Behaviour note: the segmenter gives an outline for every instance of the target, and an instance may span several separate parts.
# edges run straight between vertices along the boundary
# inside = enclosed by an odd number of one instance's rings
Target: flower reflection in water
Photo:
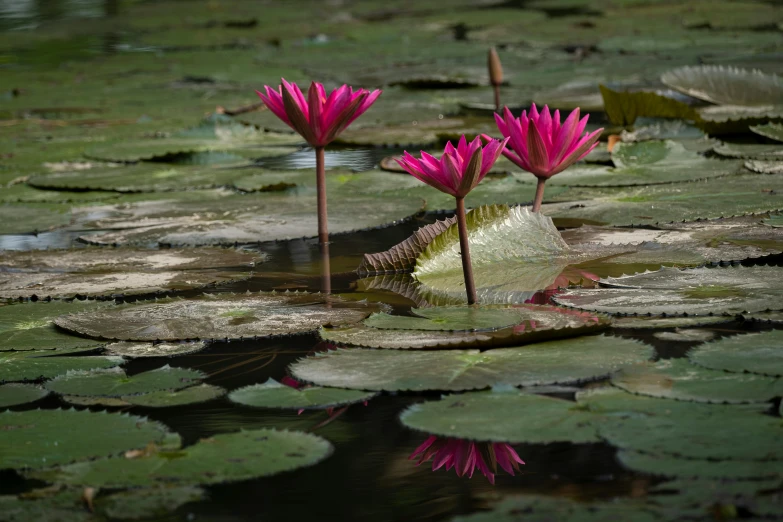
[[[459,477],[466,475],[471,478],[475,470],[479,469],[491,484],[495,484],[495,476],[498,466],[514,477],[515,471],[519,471],[519,465],[525,463],[510,445],[505,443],[475,442],[462,439],[440,437],[432,435],[412,453],[409,459],[413,460],[418,458],[417,466],[432,459],[432,466],[433,472],[443,467],[447,470],[454,468]]]

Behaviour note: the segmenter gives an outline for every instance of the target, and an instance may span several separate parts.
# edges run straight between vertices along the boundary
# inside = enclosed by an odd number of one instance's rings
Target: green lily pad
[[[179,450],[154,452],[132,459],[119,458],[98,460],[70,465],[31,475],[36,478],[59,484],[84,485],[95,487],[148,487],[160,485],[201,485],[231,482],[258,478],[313,465],[328,457],[332,452],[332,445],[324,439],[307,433],[269,429],[258,429],[226,434],[219,434]]]
[[[739,168],[739,163],[709,159],[695,152],[689,151],[681,144],[671,140],[616,144],[612,152],[612,158],[616,168],[598,167],[572,167],[552,178],[550,183],[555,185],[586,186],[622,186],[645,185],[689,181],[723,176],[737,172]]]
[[[674,120],[658,118],[643,118],[631,131],[623,130],[621,134],[622,143],[630,143],[653,140],[673,140],[686,146],[687,150],[693,150],[689,146],[701,141],[706,144],[710,142],[702,131],[693,125],[683,120]],[[705,147],[704,151],[712,148],[710,147]]]
[[[783,330],[774,330],[766,332],[742,335],[725,338],[714,342],[699,345],[688,352],[688,356],[692,362],[707,368],[732,372],[744,372],[775,377],[783,377]]]
[[[270,378],[266,383],[247,386],[234,391],[228,396],[232,402],[248,406],[264,408],[307,409],[319,409],[346,405],[366,401],[374,397],[376,393],[336,388],[312,387],[305,387],[298,390],[280,383]]]
[[[546,444],[555,442],[592,443],[601,442],[592,423],[595,415],[584,411],[574,402],[539,395],[509,391],[494,390],[446,396],[440,400],[416,404],[409,407],[400,414],[400,421],[409,428],[440,436],[471,440],[513,443]],[[517,412],[511,416],[508,412]]]
[[[751,71],[729,67],[704,65],[684,67],[672,70],[662,75],[661,80],[665,84],[690,96],[721,105],[734,105],[755,106],[780,103],[783,98],[783,83],[776,75],[769,75],[759,71]]]
[[[12,350],[16,351],[35,350],[55,350],[59,353],[69,353],[94,350],[104,344],[94,340],[76,337],[62,333],[53,324],[54,319],[61,315],[86,311],[91,311],[114,306],[112,302],[86,301],[74,300],[70,302],[45,302],[18,304],[0,307],[0,352]]]
[[[669,317],[665,318],[655,317],[618,317],[613,320],[612,325],[615,328],[646,329],[673,328],[702,327],[728,323],[735,320],[736,316],[697,316],[693,317]]]
[[[767,174],[783,174],[783,161],[771,161],[749,160],[744,163],[745,168],[756,173]]]
[[[766,477],[776,477],[781,475],[779,461],[739,461],[735,460],[721,461],[687,458],[680,458],[668,455],[651,454],[632,450],[620,450],[617,455],[617,460],[625,467],[634,471],[650,475],[668,477],[709,479],[715,478],[739,480],[746,479],[754,479]]]
[[[653,522],[659,520],[658,514],[654,510],[637,500],[628,500],[624,499],[610,502],[579,502],[561,497],[554,497],[527,495],[523,496],[511,496],[494,506],[492,510],[452,518],[450,522],[548,522],[552,521],[595,522],[603,522],[607,520],[632,520],[640,522]]]
[[[613,385],[631,393],[680,400],[713,403],[739,403],[766,402],[778,396],[783,396],[783,380],[751,374],[725,372],[707,369],[690,363],[682,359],[668,359],[652,363],[626,368],[612,376],[611,381]]]
[[[783,160],[783,145],[769,145],[747,144],[731,144],[725,143],[714,147],[714,151],[719,155],[734,158],[761,160]]]
[[[753,321],[757,321],[770,324],[783,324],[783,311],[765,311],[763,312],[758,312],[751,314],[742,314],[742,318],[746,320]]]
[[[7,381],[27,381],[51,378],[64,374],[70,371],[82,371],[111,368],[123,364],[124,358],[112,356],[51,356],[51,351],[26,351],[24,352],[0,352],[0,382]]]
[[[93,407],[126,408],[132,405],[130,403],[122,399],[114,397],[97,397],[87,396],[67,395],[63,395],[59,398],[64,402],[71,405]]]
[[[518,313],[512,308],[439,307],[431,308],[415,309],[411,311],[416,317],[393,315],[382,313],[373,314],[363,321],[364,326],[385,330],[423,330],[446,331],[473,331],[496,330],[519,324],[525,315]]]
[[[91,522],[95,520],[94,515],[85,510],[82,495],[72,490],[67,490],[53,494],[49,491],[44,490],[42,498],[35,496],[38,492],[34,491],[22,496],[0,496],[0,517],[3,522],[27,522],[31,520],[39,520],[49,522]]]
[[[684,269],[663,268],[655,272],[602,280],[601,284],[611,288],[569,290],[552,298],[559,304],[609,314],[677,314],[700,315],[763,311],[779,305],[783,287],[777,284],[779,268],[766,266],[740,267]]]
[[[0,428],[3,432],[4,443],[0,448],[0,469],[38,469],[67,464],[82,460],[119,454],[127,450],[143,448],[149,444],[162,442],[168,433],[164,425],[140,417],[124,414],[93,413],[86,410],[72,410],[38,410],[0,413]]]
[[[34,402],[48,395],[48,391],[37,386],[26,384],[11,383],[0,386],[0,408],[1,408]]]
[[[747,106],[741,105],[724,105],[708,106],[698,109],[698,118],[697,122],[700,128],[711,135],[726,134],[747,133],[751,126],[763,124],[773,121],[778,122],[783,121],[783,104],[770,105]]]
[[[602,336],[591,336],[541,343],[519,348],[506,348],[482,352],[475,350],[451,350],[406,352],[391,350],[343,349],[302,359],[291,366],[292,375],[299,380],[325,386],[377,391],[432,390],[444,390],[455,391],[480,389],[501,384],[517,386],[531,386],[583,382],[607,376],[625,365],[645,361],[652,356],[652,348],[632,340]]]
[[[205,189],[231,186],[237,181],[250,175],[253,171],[245,168],[223,168],[152,163],[142,163],[128,166],[99,167],[71,172],[61,172],[31,177],[28,181],[29,185],[43,189],[62,191],[87,190],[125,192],[159,192],[195,189]]]
[[[4,187],[2,192],[0,192],[0,202],[44,203],[85,203],[111,200],[117,196],[113,192],[92,191],[70,192],[63,191],[41,190],[25,184],[19,183],[8,187]]]
[[[226,394],[226,390],[217,386],[206,384],[200,384],[195,386],[191,386],[180,390],[160,390],[134,395],[123,395],[122,400],[132,405],[152,408],[167,407],[172,407],[205,402],[222,396]]]
[[[663,516],[690,518],[701,518],[708,512],[735,513],[746,513],[756,517],[775,517],[783,512],[783,503],[779,494],[780,481],[775,479],[743,481],[724,480],[700,478],[689,480],[685,479],[675,480],[659,484],[650,490],[649,502],[659,506]]]
[[[570,337],[599,331],[608,326],[607,318],[551,306],[524,304],[511,307],[517,318],[514,326],[491,332],[460,332],[431,330],[416,330],[404,329],[391,331],[360,325],[338,328],[322,328],[319,333],[323,340],[341,345],[391,349],[464,348],[514,346],[565,337]],[[490,305],[493,310],[503,305]]]
[[[124,491],[106,496],[99,496],[95,503],[95,507],[98,512],[112,519],[135,520],[147,519],[164,516],[189,503],[205,500],[208,496],[205,490],[195,486],[175,487],[160,486],[162,487]]]
[[[66,226],[72,221],[71,206],[67,204],[43,203],[5,203],[0,205],[0,234],[18,234],[41,233]]]
[[[115,355],[130,358],[165,357],[173,357],[195,353],[203,350],[208,345],[202,341],[194,341],[196,342],[158,343],[128,342],[116,342],[105,345],[105,353],[109,355]]]
[[[603,189],[573,188],[555,198],[565,202],[544,206],[541,211],[554,219],[569,219],[596,225],[609,224],[618,226],[637,225],[660,225],[675,222],[736,216],[754,213],[763,213],[783,208],[783,181],[771,176],[760,176],[756,174],[744,174],[686,183],[651,185],[642,187]]]
[[[255,338],[287,335],[311,332],[328,323],[338,325],[358,322],[380,307],[371,304],[345,302],[336,297],[321,294],[287,293],[231,294],[220,294],[187,300],[177,300],[159,303],[150,302],[117,307],[112,310],[61,317],[55,323],[66,330],[98,338],[137,341],[159,341]]]
[[[115,397],[135,395],[157,391],[182,389],[196,384],[207,376],[199,371],[182,368],[173,368],[167,365],[160,368],[128,377],[123,370],[117,368],[102,370],[71,372],[61,375],[45,384],[46,388],[61,395],[70,395]]]
[[[779,142],[783,142],[783,124],[772,123],[768,123],[764,125],[754,126],[750,126],[750,130],[755,133],[765,137]]]

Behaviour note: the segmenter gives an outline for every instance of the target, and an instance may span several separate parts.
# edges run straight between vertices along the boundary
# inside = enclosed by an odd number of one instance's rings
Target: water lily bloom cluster
[[[525,463],[510,445],[503,443],[480,443],[459,439],[431,436],[414,451],[408,459],[413,460],[418,458],[417,466],[432,459],[432,467],[433,471],[443,467],[447,470],[454,468],[459,477],[467,475],[470,479],[477,468],[487,478],[490,483],[494,484],[498,466],[514,477],[515,471],[519,471],[519,465]]]
[[[469,143],[463,134],[455,148],[449,141],[440,160],[423,151],[419,160],[406,151],[401,159],[397,160],[398,164],[409,173],[421,181],[456,198],[457,210],[456,214],[460,241],[460,249],[468,303],[475,305],[477,298],[470,259],[464,198],[486,175],[497,160],[509,140],[508,138],[501,141],[490,139],[486,145],[482,145],[481,138],[477,137]]]
[[[318,200],[318,234],[320,243],[325,245],[328,241],[324,153],[324,147],[330,143],[357,118],[367,110],[380,96],[381,91],[377,90],[371,92],[364,89],[355,90],[351,87],[344,85],[327,94],[323,85],[312,81],[306,97],[297,85],[282,79],[282,84],[276,88],[265,86],[265,93],[256,91],[267,108],[299,134],[316,150],[316,171]]]
[[[539,179],[533,211],[539,211],[543,195],[544,183],[552,176],[561,172],[590,153],[596,146],[603,129],[583,134],[590,115],[580,118],[580,108],[575,108],[561,125],[559,110],[555,110],[553,116],[546,105],[540,113],[534,103],[528,113],[524,110],[519,118],[514,118],[510,110],[504,106],[503,115],[495,114],[496,123],[501,134],[510,140],[511,151],[507,147],[503,152],[504,156],[525,170],[535,175]]]

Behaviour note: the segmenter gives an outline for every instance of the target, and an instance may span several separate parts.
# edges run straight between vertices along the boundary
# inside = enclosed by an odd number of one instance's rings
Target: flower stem
[[[329,242],[319,244],[322,259],[321,268],[321,273],[322,277],[321,282],[321,292],[325,294],[331,294],[331,282],[330,263]]]
[[[327,207],[325,176],[325,166],[324,147],[315,147],[316,157],[317,198],[318,224],[318,233],[319,243],[323,244],[328,243],[328,230]]]
[[[456,197],[457,209],[457,219],[463,270],[468,304],[471,305],[476,304],[477,298],[470,255],[468,237],[464,199],[465,198]]]
[[[544,178],[538,178],[536,190],[534,203],[532,209],[533,212],[539,212],[542,204],[544,192],[545,180]]]
[[[500,94],[500,86],[499,84],[495,84],[493,85],[494,89],[494,92],[495,110],[499,113],[501,109]]]

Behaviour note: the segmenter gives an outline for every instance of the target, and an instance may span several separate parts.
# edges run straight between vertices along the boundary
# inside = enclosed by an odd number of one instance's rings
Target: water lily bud
[[[494,47],[489,49],[488,60],[488,65],[490,81],[492,85],[497,86],[501,85],[503,81],[503,72],[501,63],[498,55]]]

